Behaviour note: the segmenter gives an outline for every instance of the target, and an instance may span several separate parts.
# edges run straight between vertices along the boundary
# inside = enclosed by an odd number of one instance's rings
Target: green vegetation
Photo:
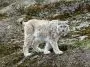
[[[88,49],[90,49],[90,40],[86,39],[87,40],[77,41],[75,42],[74,45],[76,48],[80,47]]]
[[[19,45],[11,44],[0,44],[0,58],[11,54],[18,51],[19,49],[20,51],[20,46]]]
[[[4,14],[0,14],[0,20],[5,19],[7,16]]]
[[[23,32],[21,30],[19,23],[16,23],[16,19],[17,15],[14,19],[10,21],[12,25],[12,27],[13,29],[15,25],[16,26],[14,30],[11,32],[12,34],[12,35],[10,34],[11,38],[9,38],[8,42],[4,44],[0,44],[0,63],[1,67],[13,67],[15,66],[13,65],[18,65],[16,66],[15,67],[44,67],[42,66],[47,67],[66,67],[68,64],[68,67],[70,64],[73,66],[70,66],[71,67],[75,66],[74,65],[74,64],[71,64],[71,63],[74,63],[73,60],[79,64],[77,65],[76,63],[77,67],[84,67],[85,64],[81,62],[83,60],[81,58],[83,54],[85,55],[87,53],[84,53],[79,49],[82,49],[84,51],[85,48],[86,50],[90,49],[90,26],[85,28],[83,28],[77,32],[73,31],[68,34],[72,37],[66,37],[66,38],[62,40],[63,41],[61,45],[61,42],[59,42],[60,46],[59,48],[63,51],[64,51],[64,54],[62,55],[58,55],[58,56],[53,53],[55,52],[52,52],[52,53],[48,55],[44,55],[43,53],[39,54],[40,53],[35,53],[35,55],[27,58],[27,60],[26,58],[24,62],[19,65],[18,64],[18,62],[22,60],[24,58],[23,54],[21,50],[22,50],[23,40]],[[65,20],[70,20],[72,22],[74,20],[78,21],[83,19],[84,20],[82,17],[82,13],[84,17],[86,17],[85,20],[85,21],[90,22],[90,16],[88,20],[86,18],[87,18],[86,13],[89,13],[90,11],[90,5],[87,1],[86,3],[73,1],[71,3],[70,1],[68,2],[63,1],[44,5],[42,4],[40,3],[43,2],[43,0],[36,0],[38,3],[30,6],[24,10],[22,7],[18,10],[17,11],[17,12],[21,12],[22,15],[26,15],[25,19],[23,20],[26,21],[27,21],[34,18],[37,19],[46,19],[50,20],[54,19]],[[84,40],[80,41],[78,37],[83,35],[87,35],[89,37]],[[7,18],[8,17],[4,14],[5,15],[0,14],[0,20],[5,19],[3,18]],[[71,27],[76,26],[83,22],[81,22],[81,21],[77,23],[75,22],[76,25],[75,26],[73,22],[71,25]],[[70,35],[77,35],[79,36],[75,38]],[[64,11],[64,10],[60,8],[62,7],[66,8],[66,11]],[[14,41],[11,41],[11,39],[15,39],[15,43]],[[81,61],[77,60],[78,56]],[[72,6],[71,10],[69,10],[70,6]],[[74,9],[73,10],[75,11],[72,11],[72,8],[76,8]],[[68,41],[64,43],[65,42],[63,40]],[[81,66],[79,66],[80,64],[81,63]],[[71,61],[70,63],[68,61]],[[61,66],[58,65],[62,64],[61,65]],[[67,64],[66,65],[66,66],[63,65]],[[79,5],[78,7],[76,6]],[[44,46],[39,46],[42,47]],[[40,4],[38,4],[39,2]],[[23,9],[22,11],[21,9],[22,9]],[[12,30],[8,30],[10,31]],[[7,34],[9,34],[8,32]],[[22,36],[21,34],[22,32]],[[9,37],[8,35],[7,37]],[[22,43],[21,41],[22,39]],[[79,56],[80,54],[80,58]],[[89,67],[88,65],[87,67]],[[78,15],[80,16],[77,16]]]
[[[88,27],[82,28],[79,32],[75,33],[80,35],[82,36],[85,35],[89,36],[88,37],[89,40],[90,38],[90,26]]]
[[[84,7],[85,3],[80,2],[80,3],[76,1],[70,2],[60,1],[62,2],[58,2],[44,5],[40,4],[36,4],[32,6],[31,4],[31,6],[27,8],[25,13],[26,15],[26,19],[28,19],[28,20],[32,18],[43,19],[50,19],[48,20],[57,19],[64,20],[70,17],[72,17],[76,15],[85,13],[89,11],[90,7],[89,3],[86,2],[87,5],[85,6]]]

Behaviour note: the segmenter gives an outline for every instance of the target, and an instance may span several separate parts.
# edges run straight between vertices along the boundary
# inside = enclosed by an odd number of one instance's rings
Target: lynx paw
[[[55,52],[55,54],[63,54],[63,51],[57,51],[59,52]]]
[[[28,54],[24,54],[25,57],[33,55],[30,53],[26,53]]]
[[[44,51],[44,54],[48,54],[52,52],[49,51]]]

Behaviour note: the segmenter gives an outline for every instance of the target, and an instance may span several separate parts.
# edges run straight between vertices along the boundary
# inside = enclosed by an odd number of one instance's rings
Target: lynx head
[[[59,35],[63,35],[63,36],[67,35],[67,33],[71,30],[69,28],[68,21],[59,21],[57,27],[57,32],[61,34]]]

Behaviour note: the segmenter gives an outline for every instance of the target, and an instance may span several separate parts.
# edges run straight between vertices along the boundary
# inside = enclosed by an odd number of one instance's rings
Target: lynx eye
[[[62,28],[64,26],[59,26]]]
[[[66,27],[65,25],[64,28]]]

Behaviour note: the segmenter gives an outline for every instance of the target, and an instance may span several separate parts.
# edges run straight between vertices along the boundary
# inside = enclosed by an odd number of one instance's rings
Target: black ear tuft
[[[21,26],[23,22],[20,22]]]
[[[71,21],[68,21],[68,19],[66,24],[70,25]]]

